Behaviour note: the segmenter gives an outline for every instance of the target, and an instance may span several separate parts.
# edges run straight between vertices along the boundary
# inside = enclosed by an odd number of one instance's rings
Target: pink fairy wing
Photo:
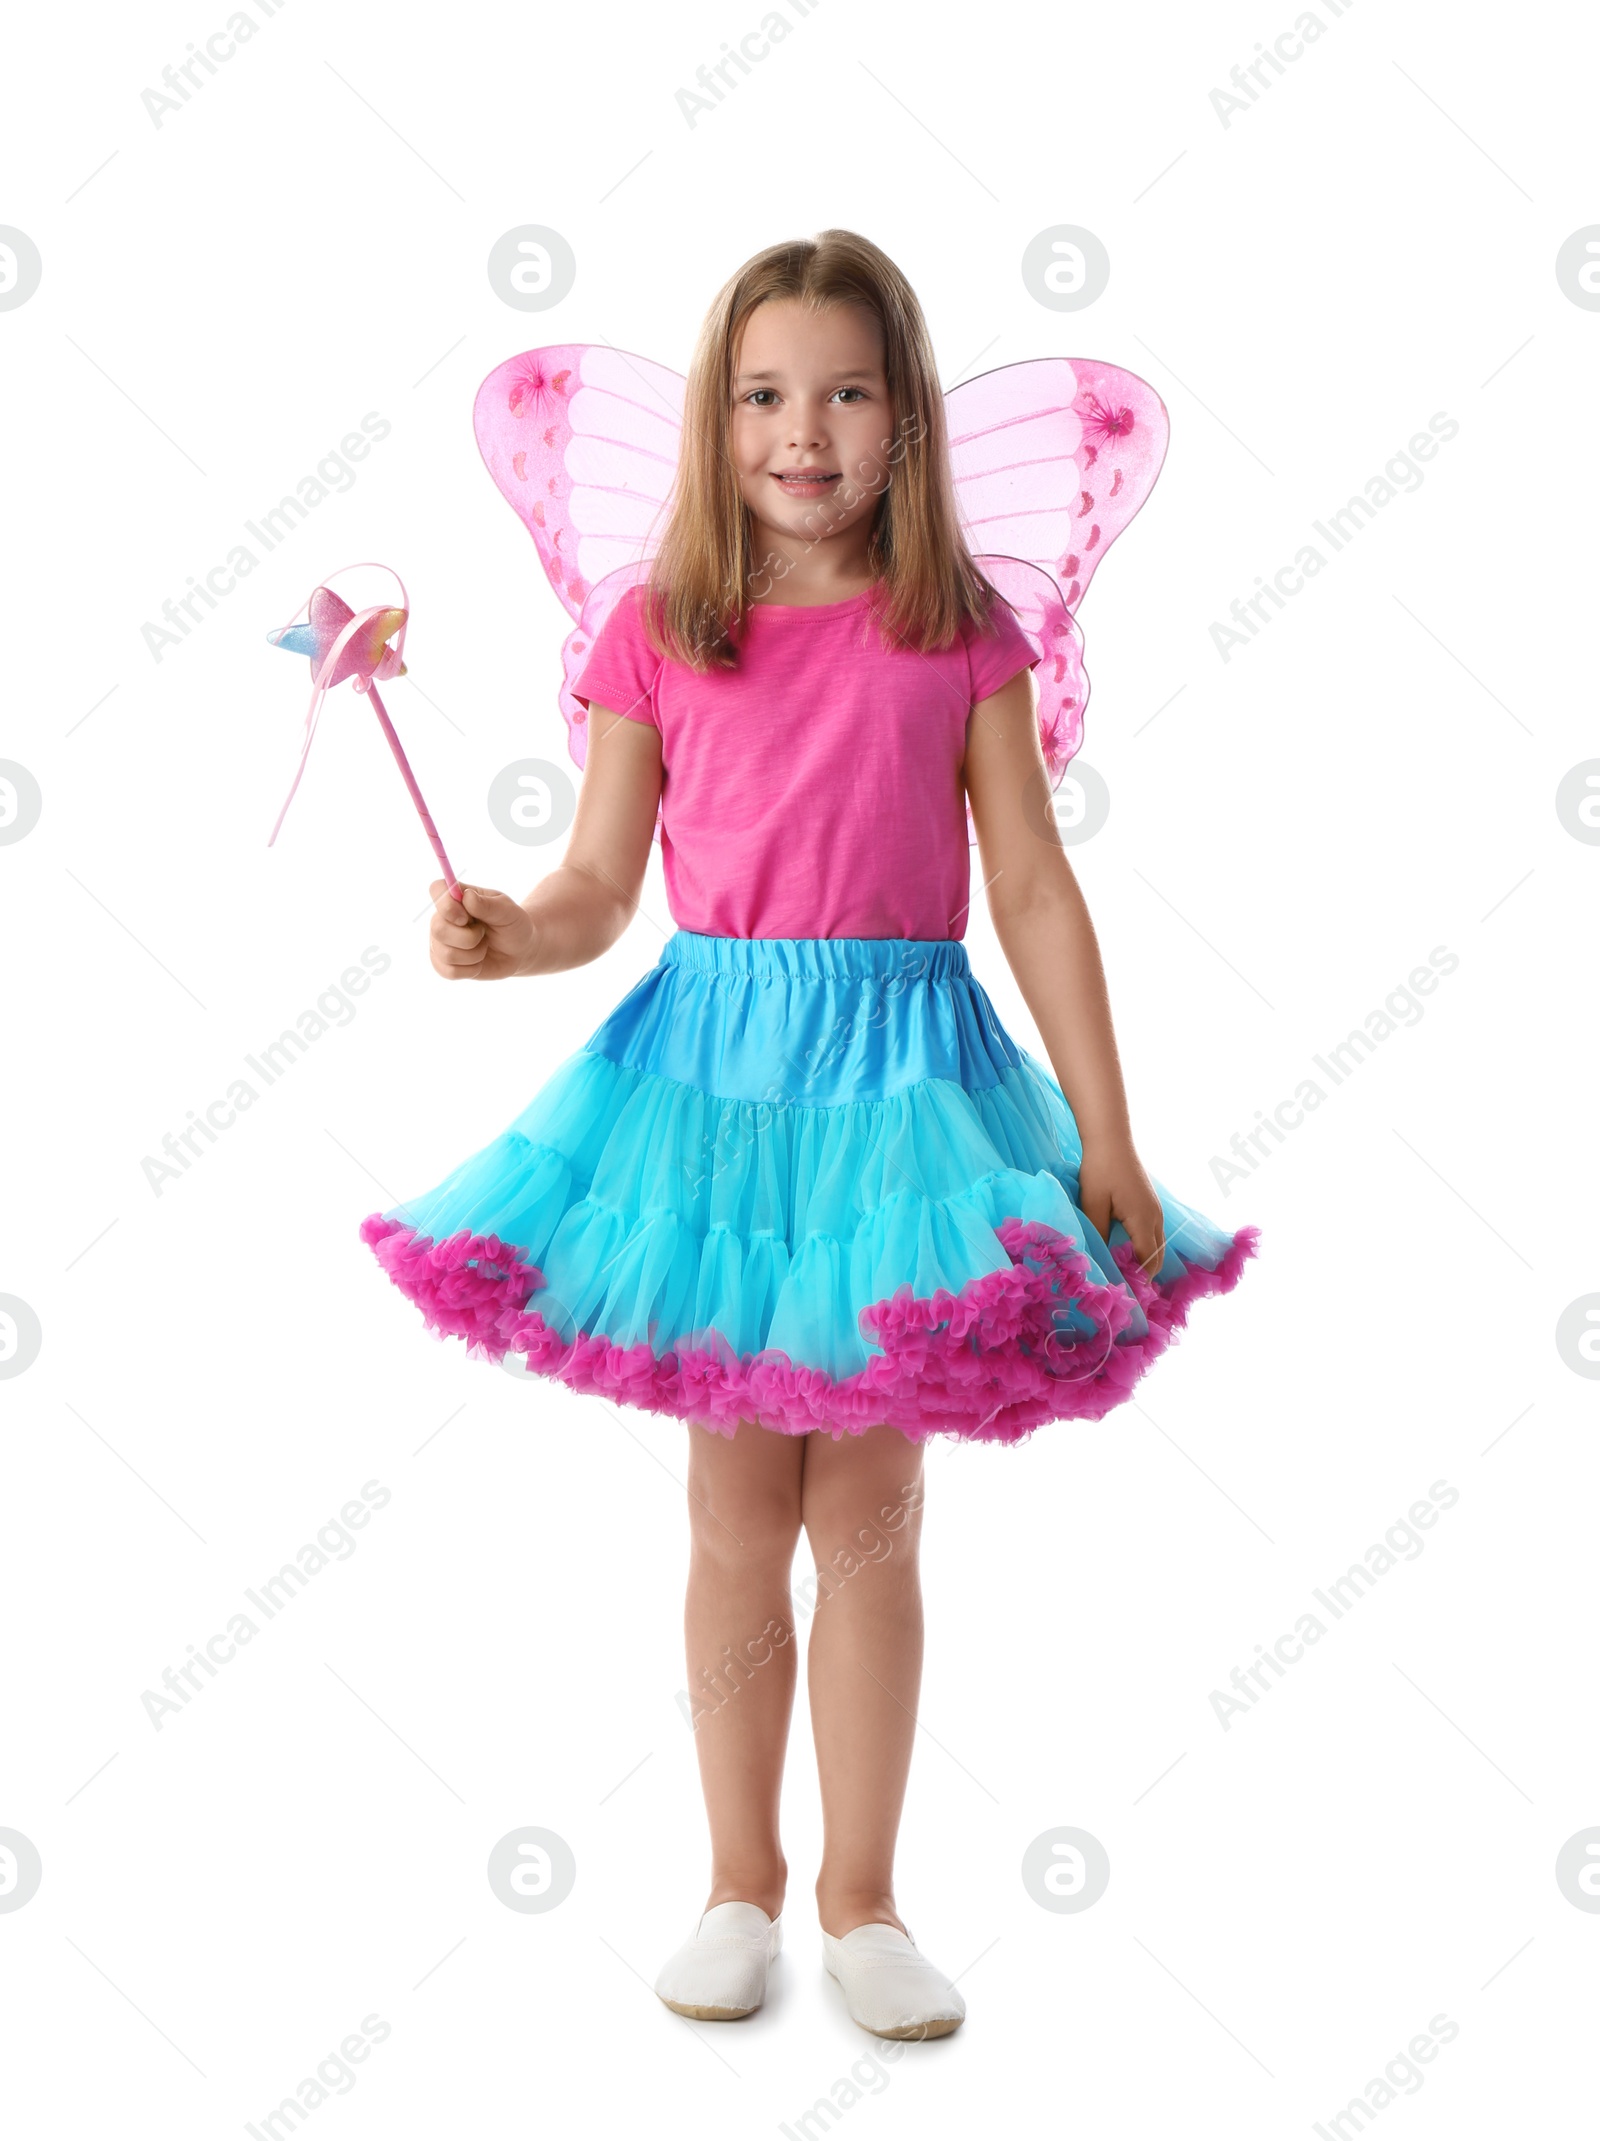
[[[1099,561],[1149,496],[1163,462],[1169,434],[1167,412],[1155,390],[1134,374],[1100,361],[1047,358],[1002,367],[961,384],[945,398],[952,473],[969,545],[980,568],[1018,611],[1018,621],[1043,657],[1035,670],[1041,743],[1053,788],[1081,742],[1088,687],[1076,614]]]
[[[591,589],[619,569],[649,561],[659,544],[678,460],[686,379],[680,374],[649,359],[600,345],[558,345],[529,350],[502,363],[483,382],[475,399],[474,428],[480,452],[497,485],[527,527],[552,585],[574,619],[581,617]]]
[[[953,476],[973,553],[1001,553],[1034,562],[1059,580],[1067,607],[1075,614],[1099,560],[1149,496],[1165,455],[1169,426],[1164,404],[1148,384],[1128,371],[1092,360],[1050,358],[995,369],[955,388],[945,399]]]
[[[1083,636],[1052,574],[1039,567],[1007,555],[983,554],[975,562],[1013,609],[1017,623],[1042,657],[1034,670],[1041,746],[1052,790],[1081,744],[1088,685],[1082,659]]]
[[[619,600],[633,584],[647,581],[650,566],[647,560],[622,567],[592,587],[585,598],[578,620],[562,645],[563,681],[559,698],[560,709],[568,730],[570,756],[582,767],[586,761],[588,709],[573,695],[572,687],[586,663],[596,637]]]
[[[575,625],[561,644],[561,689],[558,701],[567,730],[567,749],[574,765],[582,766],[589,755],[589,710],[571,690],[583,670],[601,627],[631,586],[650,577],[650,560],[645,559],[636,564],[622,566],[589,589]],[[661,839],[661,805],[656,806],[655,839]]]

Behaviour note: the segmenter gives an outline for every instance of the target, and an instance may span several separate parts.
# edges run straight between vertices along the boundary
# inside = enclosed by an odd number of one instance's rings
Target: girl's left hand
[[[1085,1145],[1080,1176],[1079,1207],[1105,1240],[1113,1220],[1122,1222],[1144,1274],[1153,1281],[1165,1257],[1164,1224],[1160,1200],[1131,1143],[1098,1143]]]

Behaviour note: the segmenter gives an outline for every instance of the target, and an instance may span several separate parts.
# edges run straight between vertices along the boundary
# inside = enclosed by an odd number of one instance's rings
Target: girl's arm
[[[1024,669],[996,693],[975,705],[969,718],[964,773],[995,930],[1072,1112],[1084,1144],[1079,1206],[1104,1239],[1113,1219],[1120,1220],[1147,1275],[1153,1277],[1165,1255],[1161,1203],[1135,1152],[1101,957],[1087,908],[1049,813],[1038,806],[1050,793],[1038,736],[1032,673]],[[1031,783],[1035,809],[1025,808]]]
[[[660,735],[655,728],[594,705],[590,709],[589,743],[573,828],[562,861],[520,903],[498,891],[463,884],[461,902],[449,897],[442,877],[429,887],[436,904],[430,930],[430,963],[447,979],[493,979],[563,970],[593,961],[615,942],[633,916],[644,881],[662,783]]]

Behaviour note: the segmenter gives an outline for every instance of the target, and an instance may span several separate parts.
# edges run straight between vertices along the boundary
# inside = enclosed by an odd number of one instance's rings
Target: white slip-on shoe
[[[862,1924],[838,1939],[823,1931],[824,1958],[828,1971],[839,1981],[851,2018],[873,2034],[893,2039],[922,2039],[946,2035],[959,2026],[966,2014],[963,1998],[944,1974],[919,1951],[910,1936],[885,1922]]]
[[[782,1947],[782,1918],[771,1919],[756,1905],[735,1899],[705,1910],[693,1935],[664,1963],[654,1986],[658,1995],[673,2012],[698,2020],[731,2020],[745,2018],[763,2003],[769,1966]]]

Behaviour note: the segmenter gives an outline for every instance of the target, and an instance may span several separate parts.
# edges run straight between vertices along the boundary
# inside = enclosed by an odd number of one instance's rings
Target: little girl
[[[706,318],[689,378],[677,485],[659,551],[606,618],[575,687],[591,724],[581,799],[564,859],[526,898],[435,881],[431,963],[450,981],[547,974],[595,960],[618,940],[638,908],[658,812],[672,934],[655,965],[506,1131],[425,1196],[363,1222],[363,1237],[430,1324],[487,1356],[688,1423],[687,1663],[713,1858],[704,1912],[655,1985],[678,2014],[732,2020],[758,2008],[780,1939],[787,1869],[779,1834],[780,1782],[797,1669],[790,1574],[802,1528],[823,1584],[806,1656],[825,1830],[816,1894],[825,1960],[855,2021],[883,2037],[931,2037],[959,2026],[964,2000],[913,1941],[894,1900],[893,1865],[921,1679],[922,1446],[931,1434],[1014,1444],[1049,1419],[1097,1419],[1122,1400],[1200,1296],[1234,1286],[1257,1230],[1227,1234],[1151,1182],[1134,1148],[1096,937],[1052,822],[1027,804],[1047,788],[1034,700],[1034,649],[964,542],[931,343],[914,291],[883,252],[849,231],[767,248],[730,279]],[[961,945],[969,907],[968,802],[993,926],[1045,1044],[1055,1078],[1005,1032]]]

